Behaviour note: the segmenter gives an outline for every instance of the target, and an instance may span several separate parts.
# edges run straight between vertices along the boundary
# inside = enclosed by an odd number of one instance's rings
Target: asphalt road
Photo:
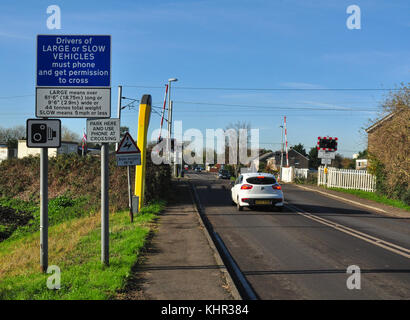
[[[217,180],[214,174],[204,173],[189,173],[185,175],[195,186],[204,212],[215,230],[221,238],[244,275],[260,299],[410,299],[410,219],[401,219],[383,216],[357,206],[333,199],[315,192],[303,190],[293,185],[284,185],[283,189],[287,206],[283,212],[272,212],[268,210],[251,210],[246,208],[241,213],[231,204],[229,180]],[[347,289],[347,281],[351,274],[346,274],[347,268],[352,265],[359,266],[361,273],[360,289]]]

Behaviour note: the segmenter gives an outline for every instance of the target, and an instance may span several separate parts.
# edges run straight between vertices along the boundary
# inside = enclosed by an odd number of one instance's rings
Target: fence
[[[376,185],[376,178],[372,175],[363,170],[337,169],[335,168],[327,168],[328,172],[326,176],[324,172],[324,167],[319,167],[318,174],[318,185],[325,185],[328,187],[332,187],[348,189],[357,189],[374,192]]]
[[[294,174],[296,178],[302,178],[307,179],[308,175],[308,173],[309,169],[299,168],[295,168],[294,170]]]

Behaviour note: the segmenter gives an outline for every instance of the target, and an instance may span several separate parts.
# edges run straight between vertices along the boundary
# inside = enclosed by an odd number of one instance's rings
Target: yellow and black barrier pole
[[[141,165],[137,166],[136,165],[135,185],[135,195],[139,198],[138,205],[138,212],[142,208],[144,201],[145,179],[145,174],[147,151],[146,153],[147,145],[147,134],[150,120],[151,110],[151,106],[152,100],[151,95],[143,95],[142,100],[141,98],[139,109],[138,128],[137,145],[141,153]]]

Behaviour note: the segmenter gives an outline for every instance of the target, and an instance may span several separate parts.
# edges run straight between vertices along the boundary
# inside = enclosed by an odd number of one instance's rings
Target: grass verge
[[[41,274],[39,266],[39,233],[37,232],[25,235],[18,238],[11,238],[0,243],[0,299],[26,299],[35,300],[39,299],[56,300],[96,300],[109,299],[114,296],[117,291],[123,288],[132,267],[138,258],[139,251],[144,246],[145,240],[152,226],[152,222],[164,206],[164,202],[157,202],[143,208],[131,224],[129,220],[128,211],[122,211],[110,215],[110,267],[103,267],[100,261],[100,214],[77,218],[52,226],[49,230],[49,265],[57,265],[61,271],[61,287],[58,291],[48,289],[46,283],[51,274]]]
[[[354,195],[360,198],[371,200],[380,203],[388,205],[409,211],[410,211],[410,206],[407,205],[403,202],[399,200],[392,199],[382,195],[373,192],[369,192],[361,190],[348,189],[336,188],[325,188],[327,189]]]

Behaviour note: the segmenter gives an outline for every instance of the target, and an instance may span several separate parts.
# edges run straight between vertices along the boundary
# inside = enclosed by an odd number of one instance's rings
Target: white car
[[[284,198],[281,186],[277,182],[274,175],[266,173],[244,173],[239,176],[234,183],[231,190],[231,193],[233,204],[236,204],[237,208],[239,211],[243,210],[243,207],[268,206],[279,211],[282,211],[284,203]]]

